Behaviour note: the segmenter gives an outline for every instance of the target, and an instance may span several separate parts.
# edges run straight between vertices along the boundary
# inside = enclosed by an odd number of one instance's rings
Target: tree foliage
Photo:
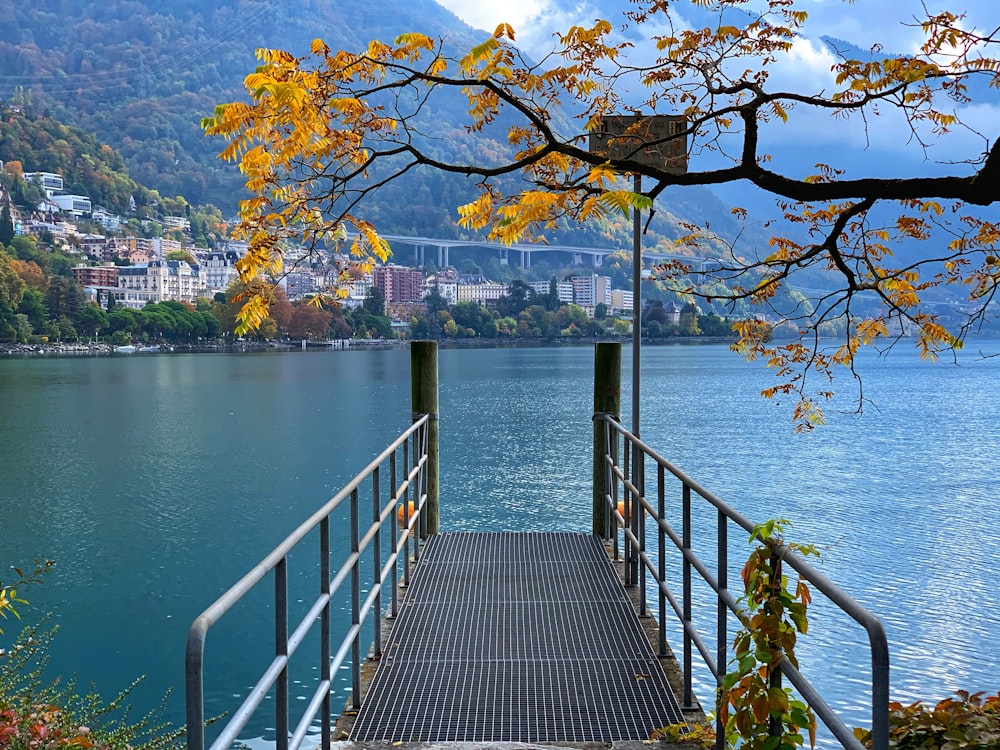
[[[795,324],[795,339],[773,344],[770,323],[753,314],[737,324],[738,351],[775,369],[779,379],[764,395],[797,394],[801,400],[795,415],[805,427],[822,421],[821,403],[831,395],[826,381],[839,366],[853,370],[859,348],[912,334],[925,357],[959,346],[967,332],[987,315],[1000,275],[996,249],[1000,228],[978,209],[1000,198],[1000,143],[989,133],[945,175],[883,177],[849,177],[834,165],[819,165],[805,176],[773,168],[762,144],[817,113],[866,123],[888,111],[902,113],[912,147],[925,152],[962,124],[957,113],[976,84],[1000,85],[1000,62],[990,55],[1000,42],[1000,31],[970,28],[959,13],[941,12],[919,20],[924,45],[912,54],[881,58],[878,49],[857,60],[843,55],[832,71],[835,85],[810,91],[784,91],[771,84],[771,72],[790,57],[809,17],[791,0],[699,0],[696,5],[715,20],[699,28],[687,28],[676,18],[671,2],[637,0],[623,18],[574,27],[559,36],[553,53],[536,64],[520,55],[509,24],[458,57],[427,36],[415,32],[353,52],[334,51],[317,39],[305,58],[272,49],[258,51],[262,65],[245,79],[250,101],[222,105],[203,123],[208,133],[229,139],[221,157],[239,163],[252,197],[242,203],[239,231],[252,247],[240,270],[246,280],[282,267],[281,239],[300,235],[313,245],[346,230],[357,232],[351,249],[359,263],[382,258],[389,249],[365,211],[370,198],[417,167],[466,176],[477,182],[478,197],[457,208],[460,225],[506,243],[540,237],[565,222],[582,222],[648,207],[669,187],[742,182],[777,198],[788,225],[773,233],[767,249],[734,247],[711,268],[677,261],[661,267],[659,276],[683,293],[735,305],[743,301]],[[469,133],[504,139],[510,148],[478,159],[442,156],[418,116],[444,97],[464,96]],[[681,114],[685,119],[673,133],[650,136],[641,122],[624,134],[610,157],[589,151],[589,136],[603,131],[609,114],[639,110],[646,114]],[[939,286],[965,289],[972,306],[961,325],[949,331],[926,301]],[[835,280],[805,308],[776,304],[794,277],[818,268]],[[949,233],[949,240],[923,260],[894,255],[897,242],[927,239],[935,229]],[[686,171],[642,157],[643,149],[681,140],[690,156]],[[657,52],[654,60],[633,56],[626,32],[647,36]],[[822,326],[832,320],[846,321],[842,340],[831,348],[818,339]],[[262,307],[251,299],[241,313],[244,326],[259,323]],[[689,249],[707,241],[704,228],[694,228],[679,244]],[[635,194],[619,176],[642,176],[643,192]],[[634,90],[646,91],[640,103],[625,96]]]

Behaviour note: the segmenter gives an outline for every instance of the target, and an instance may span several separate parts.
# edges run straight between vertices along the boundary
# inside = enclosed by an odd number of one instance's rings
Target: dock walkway
[[[349,738],[358,742],[606,742],[648,739],[653,729],[684,721],[681,711],[632,605],[599,539],[587,533],[497,533],[448,533],[428,538],[376,672]]]

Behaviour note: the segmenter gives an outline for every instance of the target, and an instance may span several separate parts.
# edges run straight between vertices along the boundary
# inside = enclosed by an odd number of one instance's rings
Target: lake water
[[[25,620],[50,611],[61,628],[53,652],[53,671],[75,672],[110,696],[142,674],[149,676],[134,696],[141,709],[153,706],[169,685],[177,686],[167,718],[183,721],[183,655],[187,629],[195,616],[376,455],[409,422],[409,353],[397,350],[354,352],[116,356],[0,360],[0,501],[3,535],[1,565],[25,565],[41,554],[58,560],[45,585],[29,590]],[[1000,361],[965,352],[956,364],[922,362],[908,349],[861,362],[865,394],[876,402],[861,417],[836,411],[853,407],[850,379],[838,381],[839,401],[827,410],[829,425],[805,436],[792,434],[788,408],[758,398],[770,375],[718,345],[648,347],[643,354],[642,434],[648,443],[754,521],[783,516],[795,522],[788,538],[823,547],[822,570],[884,620],[890,641],[893,700],[939,699],[958,689],[1000,690],[1000,613],[995,603],[1000,567],[1000,405],[996,396]],[[440,351],[442,530],[589,530],[592,348],[555,348]],[[853,725],[867,723],[866,673],[851,668],[867,659],[862,632],[819,604],[801,646],[803,669]],[[208,638],[208,714],[235,707],[260,668],[271,622],[265,595]],[[623,361],[623,412],[628,413],[628,346]],[[2,646],[19,626],[7,619]],[[250,732],[266,736],[268,722],[263,719]]]

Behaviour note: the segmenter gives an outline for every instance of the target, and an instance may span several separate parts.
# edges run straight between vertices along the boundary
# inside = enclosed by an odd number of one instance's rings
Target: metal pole
[[[641,251],[641,216],[638,208],[633,208],[633,330],[632,353],[632,396],[631,431],[636,437],[640,437],[640,410],[639,406],[640,386],[641,311],[641,272],[642,268]],[[634,193],[641,194],[641,174],[634,174]],[[639,474],[634,468],[633,473],[633,482],[638,478]],[[640,452],[636,450],[633,455],[637,457]],[[639,462],[634,458],[635,466]]]
[[[633,208],[633,326],[632,349],[632,393],[631,426],[633,435],[638,439],[640,435],[640,358],[641,336],[641,216],[638,208]],[[633,446],[631,479],[635,488],[643,492],[644,454],[637,446]],[[638,549],[629,556],[629,546],[626,539],[626,581],[632,585],[638,584],[639,574],[639,556]],[[639,495],[634,493],[630,506],[631,514],[630,522],[633,532],[638,539],[638,526],[641,521]],[[634,174],[634,193],[641,194],[641,174]]]

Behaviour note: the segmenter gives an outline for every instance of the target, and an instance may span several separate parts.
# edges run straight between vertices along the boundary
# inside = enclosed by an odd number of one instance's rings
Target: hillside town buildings
[[[110,299],[117,305],[137,309],[153,302],[176,300],[193,304],[201,297],[211,297],[225,290],[238,275],[236,265],[247,249],[245,243],[230,242],[211,250],[190,247],[191,220],[184,216],[167,215],[158,219],[164,235],[157,237],[120,236],[123,219],[92,203],[88,196],[64,193],[65,184],[61,174],[33,171],[22,176],[40,187],[46,196],[30,217],[12,210],[16,233],[46,236],[65,252],[89,259],[72,269],[73,278],[87,293],[89,298],[107,308]],[[449,306],[465,302],[494,307],[510,290],[508,285],[480,274],[460,274],[450,266],[426,275],[422,269],[391,263],[375,267],[370,274],[353,274],[343,304],[350,307],[361,305],[375,288],[384,296],[388,312],[406,315],[435,290]],[[547,297],[554,288],[559,304],[577,304],[593,317],[599,304],[612,311],[629,311],[632,303],[631,290],[611,289],[611,278],[594,273],[584,273],[557,279],[526,282],[536,295]],[[348,264],[345,258],[303,248],[288,248],[286,272],[278,281],[292,300],[306,298],[342,283],[341,272]],[[112,236],[78,230],[77,223],[84,219],[116,235]]]

